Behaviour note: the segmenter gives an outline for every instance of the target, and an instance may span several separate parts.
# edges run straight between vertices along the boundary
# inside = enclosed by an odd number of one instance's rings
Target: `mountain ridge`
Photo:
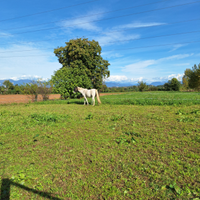
[[[112,81],[108,82],[105,82],[106,86],[109,87],[124,87],[135,86],[139,84],[136,82],[117,82]],[[32,82],[34,80],[32,79],[21,79],[17,80],[9,79],[5,79],[8,80],[15,85],[17,85],[15,84],[21,85]],[[146,85],[150,85],[157,86],[159,85],[163,85],[167,82],[162,81],[164,82],[159,82],[159,81],[157,82],[153,82],[149,84]],[[4,81],[6,80],[0,80],[0,86],[2,86]]]

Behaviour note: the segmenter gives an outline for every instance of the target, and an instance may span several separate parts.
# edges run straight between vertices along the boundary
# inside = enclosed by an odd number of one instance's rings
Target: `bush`
[[[37,97],[40,93],[42,96],[44,101],[45,100],[49,99],[49,94],[53,93],[52,92],[52,90],[53,86],[51,81],[43,81],[40,79],[36,80],[38,81],[33,81],[30,83],[25,84],[23,87],[23,93],[26,94],[34,95],[35,102],[36,100],[37,102]]]
[[[181,86],[181,83],[175,78],[173,78],[170,82],[170,86],[173,91],[179,91]]]
[[[181,83],[175,78],[174,78],[169,81],[167,81],[169,82],[164,84],[164,89],[167,91],[180,91]]]
[[[151,91],[158,91],[158,87],[154,86],[151,87],[150,86],[148,90]]]
[[[141,91],[141,92],[148,88],[148,87],[145,82],[141,81],[139,81],[138,84],[139,91]]]

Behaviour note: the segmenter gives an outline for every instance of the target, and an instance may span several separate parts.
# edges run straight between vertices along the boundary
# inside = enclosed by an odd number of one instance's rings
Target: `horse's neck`
[[[87,89],[82,88],[78,88],[78,91],[83,95],[85,95],[87,93]]]
[[[78,90],[84,90],[85,88],[78,87]]]

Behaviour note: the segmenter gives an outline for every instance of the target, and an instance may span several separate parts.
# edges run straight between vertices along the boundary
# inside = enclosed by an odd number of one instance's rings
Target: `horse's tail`
[[[96,89],[95,91],[98,103],[101,103],[98,93],[98,91]]]

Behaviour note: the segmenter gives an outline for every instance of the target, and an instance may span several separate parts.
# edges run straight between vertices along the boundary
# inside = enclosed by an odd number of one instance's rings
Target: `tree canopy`
[[[82,65],[81,61],[78,61],[78,60],[72,63],[74,64],[79,66],[80,67],[70,68],[65,67],[58,70],[56,71],[52,77],[52,79],[51,79],[54,84],[53,92],[61,94],[61,96],[65,98],[66,99],[70,97],[72,98],[80,96],[80,94],[76,93],[74,95],[73,91],[75,86],[80,86],[86,88],[90,88],[91,86],[91,82],[88,76],[87,76],[85,68]]]
[[[74,86],[84,87],[84,85],[90,88],[94,88],[98,89],[98,90],[102,88],[103,82],[104,79],[110,76],[110,71],[108,70],[109,62],[101,57],[101,47],[98,42],[94,40],[90,41],[87,39],[77,38],[79,39],[73,39],[68,42],[64,43],[67,45],[64,47],[59,47],[53,50],[55,54],[58,58],[59,63],[63,65],[61,69],[65,68],[69,70],[62,71],[66,73],[67,73],[65,77],[70,79],[70,83]],[[83,73],[80,78],[77,77],[79,76],[74,76],[74,79],[72,80],[69,73],[76,74],[77,74],[79,69],[83,72]],[[57,71],[54,75],[54,80],[57,80],[55,76],[59,75],[61,78],[61,74]],[[85,84],[87,83],[82,80],[89,80],[86,78],[89,78],[91,84]],[[65,93],[64,91],[64,93],[68,95],[74,95],[69,91],[71,91],[69,88],[68,92],[69,94]],[[69,84],[66,81],[67,85],[68,88]],[[73,73],[74,69],[76,71]],[[84,79],[83,77],[84,74]]]
[[[14,87],[13,82],[12,84],[9,80],[5,80],[3,83],[3,85],[4,85],[6,89],[13,89]]]
[[[182,82],[185,89],[189,89],[189,83],[188,82],[189,78],[185,76],[182,77]]]
[[[197,67],[196,63],[192,68],[193,69],[186,69],[184,73],[184,77],[182,77],[188,80],[188,83],[189,87],[195,89],[200,90],[200,63]]]
[[[172,79],[167,82],[169,83],[165,83],[164,86],[164,87],[166,91],[171,91],[169,90],[174,91],[179,91],[181,86],[181,84],[178,80],[177,78],[172,78]]]
[[[141,90],[141,92],[148,88],[147,84],[145,83],[147,82],[139,81],[138,82],[138,87],[140,92]]]

